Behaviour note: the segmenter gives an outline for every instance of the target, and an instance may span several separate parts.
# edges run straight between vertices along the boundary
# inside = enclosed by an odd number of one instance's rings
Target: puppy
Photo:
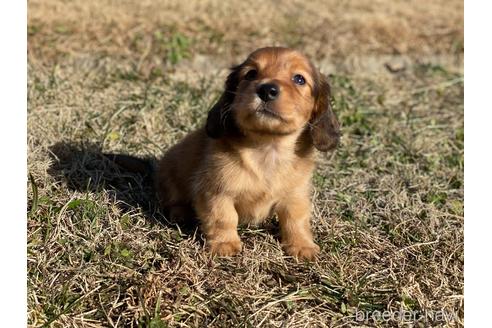
[[[209,112],[205,127],[191,133],[170,149],[158,163],[156,177],[156,189],[159,203],[172,218],[178,219],[196,214],[206,239],[206,243],[211,253],[221,256],[231,256],[240,252],[242,245],[237,229],[238,224],[257,224],[274,214],[278,216],[281,232],[281,243],[286,253],[301,259],[312,260],[319,251],[319,247],[314,243],[310,225],[310,182],[314,167],[314,149],[325,152],[333,149],[337,146],[340,134],[338,121],[330,106],[330,87],[327,81],[304,55],[292,49],[276,47],[257,49],[240,65],[233,67],[227,78],[223,94]]]

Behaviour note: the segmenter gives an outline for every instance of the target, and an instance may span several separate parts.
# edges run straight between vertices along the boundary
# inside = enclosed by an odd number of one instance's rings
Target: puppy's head
[[[320,151],[327,151],[335,148],[338,143],[340,134],[338,121],[331,108],[330,101],[330,87],[326,79],[312,64],[307,58],[297,51],[288,48],[270,47],[256,50],[241,64],[233,68],[225,83],[225,90],[218,102],[210,111],[207,120],[206,131],[211,138],[219,138],[225,135],[236,133],[253,133],[276,136],[288,135],[300,132],[305,129],[309,129],[313,145]]]

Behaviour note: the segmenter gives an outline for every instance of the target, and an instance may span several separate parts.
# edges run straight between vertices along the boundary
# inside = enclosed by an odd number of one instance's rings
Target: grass
[[[463,4],[458,1],[318,1],[281,3],[270,1],[188,1],[184,2],[136,1],[44,1],[29,1],[28,16],[28,246],[28,322],[31,327],[123,327],[338,326],[351,325],[392,326],[407,323],[417,326],[463,326],[463,152]],[[150,179],[119,170],[101,156],[102,152],[126,153],[156,159],[172,144],[202,124],[207,111],[220,94],[227,67],[261,45],[291,45],[303,50],[331,77],[335,109],[342,123],[343,139],[337,152],[320,157],[314,179],[313,228],[322,253],[316,263],[299,263],[283,254],[278,241],[278,225],[273,219],[260,227],[242,227],[240,233],[246,249],[237,257],[211,259],[203,248],[203,239],[196,225],[178,226],[168,223],[154,206]],[[428,316],[424,319],[359,321],[358,312],[411,310]]]

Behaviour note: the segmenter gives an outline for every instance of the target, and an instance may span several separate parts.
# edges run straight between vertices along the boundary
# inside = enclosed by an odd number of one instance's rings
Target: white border
[[[1,105],[0,134],[1,168],[2,181],[0,198],[2,206],[1,217],[1,227],[2,235],[0,239],[1,282],[0,310],[2,314],[1,319],[1,325],[5,327],[25,327],[27,323],[27,259],[26,246],[27,220],[26,213],[27,161],[26,127],[27,115],[27,3],[23,1],[1,1],[0,6],[0,38],[2,46],[0,53],[0,85]]]
[[[492,162],[490,157],[492,138],[492,85],[490,81],[492,77],[492,56],[490,38],[492,16],[491,3],[487,1],[466,1],[465,7],[465,177],[465,322],[468,327],[480,327],[489,321],[490,291],[491,263],[492,214],[488,208],[491,201],[491,178]]]

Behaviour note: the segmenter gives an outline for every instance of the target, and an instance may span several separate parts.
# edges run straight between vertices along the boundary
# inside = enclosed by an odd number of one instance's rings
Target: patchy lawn
[[[28,2],[28,219],[28,322],[31,327],[110,327],[283,326],[288,327],[356,325],[395,326],[406,321],[376,319],[378,311],[413,314],[407,321],[424,326],[463,326],[463,3],[459,1],[288,1],[174,1],[73,1],[37,0]],[[331,79],[336,111],[342,124],[343,138],[338,150],[327,156],[320,155],[314,179],[313,228],[322,252],[317,263],[298,263],[280,250],[277,222],[273,219],[261,227],[241,227],[240,235],[246,247],[237,257],[211,259],[203,248],[203,238],[195,225],[177,226],[168,222],[154,206],[150,179],[119,170],[101,156],[104,151],[155,158],[190,131],[202,125],[207,112],[220,93],[229,66],[244,58],[251,51],[264,45],[288,45],[304,51]],[[375,315],[364,322],[363,313]]]

